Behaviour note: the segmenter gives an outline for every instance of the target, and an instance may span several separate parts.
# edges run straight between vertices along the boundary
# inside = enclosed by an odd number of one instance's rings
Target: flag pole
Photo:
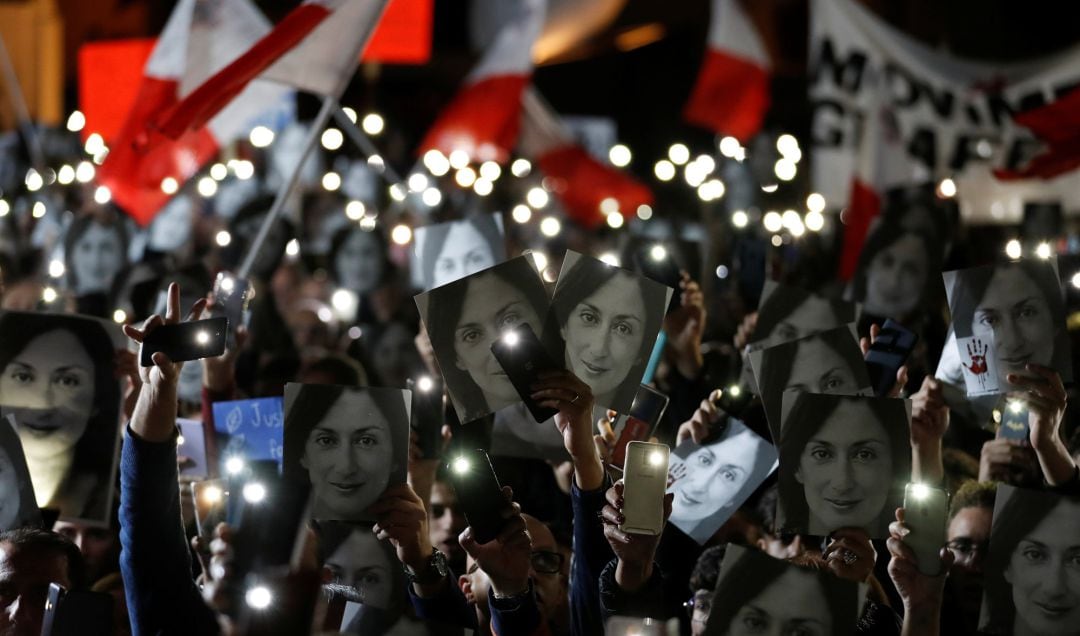
[[[352,121],[343,109],[339,109],[333,114],[336,120],[359,150],[367,157],[381,156],[373,141],[360,129],[359,124]],[[394,210],[404,207],[422,217],[427,215],[425,211],[420,210],[409,204],[409,191],[406,183],[392,166],[384,158],[381,174],[386,182],[403,188],[404,197],[402,201],[394,200],[390,208]],[[419,169],[419,163],[413,168],[413,172]]]
[[[45,161],[44,152],[32,122],[28,107],[3,37],[0,34],[0,64],[8,89],[19,126],[24,137],[33,167],[44,177]]]

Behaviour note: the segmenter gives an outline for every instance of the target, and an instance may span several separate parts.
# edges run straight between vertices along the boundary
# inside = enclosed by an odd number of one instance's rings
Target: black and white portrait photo
[[[1002,393],[1011,389],[1006,377],[1010,374],[1029,377],[1034,375],[1025,368],[1030,362],[1057,370],[1065,383],[1071,381],[1073,373],[1068,335],[1065,326],[1065,307],[1055,261],[1051,259],[1026,259],[1004,264],[973,268],[943,273],[957,344],[966,343],[968,338],[991,333],[998,377],[997,381]],[[972,364],[966,348],[959,352],[962,364]]]
[[[667,491],[674,494],[670,522],[703,546],[769,475],[777,468],[778,456],[775,447],[734,418],[728,418],[726,425],[711,439],[706,439],[700,445],[689,439],[675,448],[669,460],[669,481]]]
[[[459,419],[466,423],[521,401],[519,395],[491,351],[491,345],[507,330],[527,323],[542,341],[545,337],[543,321],[549,306],[549,299],[542,280],[528,257],[521,256],[416,296],[415,301],[431,341],[433,351]]]
[[[805,636],[846,636],[854,633],[861,606],[859,599],[863,591],[861,585],[834,576],[826,572],[801,567],[773,557],[759,550],[729,543],[725,551],[712,600],[712,606],[704,631],[705,636],[747,636],[761,634],[799,634]]]
[[[872,395],[872,390],[869,375],[852,325],[846,325],[762,350],[750,352],[750,360],[758,390],[774,441],[779,439],[782,400],[783,392],[793,389],[809,392],[839,395]]]
[[[906,323],[924,305],[936,286],[936,272],[940,271],[942,248],[934,235],[919,229],[903,225],[891,219],[882,221],[875,225],[863,245],[849,291],[851,299],[862,304],[862,308],[865,313],[876,318],[879,323],[885,318]]]
[[[649,278],[572,251],[567,250],[553,296],[547,329],[561,338],[567,368],[591,387],[597,405],[624,412],[630,408],[647,366],[673,290]]]
[[[865,529],[872,539],[888,537],[888,524],[894,519],[894,510],[902,504],[904,487],[910,478],[909,403],[898,399],[817,394],[800,391],[788,391],[783,394],[783,422],[780,444],[777,524],[783,530],[806,535],[825,536],[840,528],[855,527]]]
[[[500,214],[474,215],[457,221],[419,227],[415,229],[411,260],[411,267],[415,285],[422,290],[430,290],[491,267],[507,259]]]
[[[0,315],[0,410],[14,416],[39,506],[59,509],[61,517],[104,523],[108,518],[113,492],[113,480],[120,437],[120,384],[114,373],[115,352],[124,345],[119,330],[113,323],[69,315],[11,312]]]
[[[856,303],[816,295],[802,289],[767,280],[760,297],[753,339],[749,346],[750,350],[758,350],[795,340],[856,321]]]
[[[382,494],[389,485],[406,481],[411,394],[408,390],[381,388],[362,388],[331,385],[289,383],[285,388],[285,412],[283,473],[286,479],[310,481],[313,518],[320,520],[357,521],[372,519],[367,510]]]
[[[989,550],[985,568],[985,588],[979,627],[981,632],[1021,636],[1038,635],[1080,635],[1080,498],[1063,496],[1052,492],[1022,489],[999,483],[995,500]]]
[[[331,238],[328,259],[332,278],[339,287],[362,295],[370,293],[385,281],[392,268],[388,259],[388,245],[385,237],[379,229],[367,230],[356,224],[350,224],[335,232]]]
[[[532,458],[556,461],[564,461],[569,459],[562,436],[555,425],[553,420],[537,423],[522,402],[503,408],[495,413],[491,444],[491,454],[500,456]]]
[[[17,425],[13,416],[0,417],[0,532],[16,528],[40,523],[40,514],[28,468],[25,460],[21,442],[16,430]]]
[[[68,286],[76,296],[109,292],[116,276],[127,265],[128,233],[121,220],[105,223],[93,216],[83,215],[74,219],[65,231],[64,242],[65,269]]]
[[[341,633],[366,634],[384,634],[400,619],[405,608],[406,598],[402,591],[405,585],[404,573],[391,544],[377,539],[369,527],[330,521],[319,525],[319,555],[323,570],[324,588],[328,597],[342,597],[348,601],[359,605],[358,611],[346,612],[341,627]]]

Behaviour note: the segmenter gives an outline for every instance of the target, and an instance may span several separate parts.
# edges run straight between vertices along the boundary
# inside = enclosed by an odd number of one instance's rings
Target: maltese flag
[[[764,116],[770,104],[770,83],[771,60],[758,31],[737,0],[713,0],[708,37],[708,47],[697,80],[683,114],[686,122],[709,129],[719,134],[733,136],[744,144],[761,129]]]
[[[180,0],[160,36],[146,65],[138,94],[119,133],[110,142],[110,151],[98,174],[98,181],[110,190],[113,200],[139,223],[145,226],[177,190],[217,153],[220,147],[247,134],[254,125],[263,124],[277,129],[294,116],[293,90],[261,81],[246,88],[243,98],[198,126],[173,139],[166,138],[151,126],[153,118],[176,104],[186,93],[238,56],[270,29],[269,21],[247,0]]]
[[[254,79],[268,80],[285,84],[312,93],[338,98],[355,71],[361,54],[383,13],[388,0],[308,0],[291,12],[266,35],[246,48],[246,52],[203,82],[179,103],[163,115],[158,127],[166,135],[174,139],[201,126],[234,101]]]
[[[519,148],[522,154],[532,158],[550,181],[552,190],[562,203],[569,217],[585,228],[592,229],[602,224],[610,213],[626,215],[636,212],[639,206],[653,204],[654,198],[650,189],[627,174],[597,160],[575,141],[558,116],[531,86],[522,95],[523,111]]]
[[[546,0],[518,0],[517,12],[501,29],[477,65],[466,78],[464,85],[428,131],[418,150],[420,156],[433,148],[447,155],[454,151],[465,151],[471,160],[479,162],[490,160],[505,161],[516,143],[520,128],[522,92],[531,80],[533,70],[532,47],[542,29],[546,11]]]

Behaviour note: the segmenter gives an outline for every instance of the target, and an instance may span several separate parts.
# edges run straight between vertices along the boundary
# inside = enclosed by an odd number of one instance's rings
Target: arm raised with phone
[[[662,618],[658,614],[664,606],[663,594],[664,588],[654,561],[655,554],[663,532],[655,534],[636,534],[624,531],[621,527],[626,521],[625,509],[626,505],[624,481],[620,479],[606,493],[607,505],[603,508],[602,515],[605,536],[617,558],[606,567],[600,581],[603,608],[606,615],[621,614]],[[671,514],[673,494],[665,494],[660,501],[664,524]]]

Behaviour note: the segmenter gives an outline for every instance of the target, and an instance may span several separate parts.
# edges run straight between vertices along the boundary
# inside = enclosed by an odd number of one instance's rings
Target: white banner
[[[906,154],[921,174],[939,180],[950,176],[957,181],[962,214],[971,221],[1006,223],[1020,222],[1024,200],[1061,200],[1066,209],[1080,210],[1080,170],[1050,180],[998,181],[991,174],[995,168],[1016,169],[1044,150],[1040,141],[1013,121],[1014,114],[1049,104],[1080,84],[1080,47],[1029,63],[1001,65],[960,59],[931,49],[888,25],[868,10],[850,0],[812,0],[809,63],[809,94],[812,110],[813,187],[836,209],[846,204],[857,159],[862,122],[876,90],[895,116]]]

